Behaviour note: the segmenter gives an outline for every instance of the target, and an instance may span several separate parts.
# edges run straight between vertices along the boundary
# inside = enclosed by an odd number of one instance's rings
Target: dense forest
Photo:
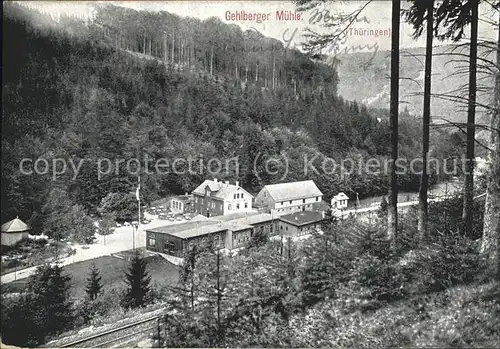
[[[78,205],[78,211],[96,213],[103,200],[110,195],[125,202],[133,198],[138,172],[126,171],[124,163],[98,179],[98,160],[105,158],[114,164],[117,159],[151,159],[150,168],[142,167],[142,194],[146,203],[169,194],[190,191],[212,174],[207,167],[208,159],[217,158],[225,165],[227,159],[238,157],[238,166],[231,162],[217,177],[228,180],[239,180],[245,188],[255,193],[263,184],[313,178],[328,199],[340,191],[361,197],[387,193],[387,179],[382,174],[369,174],[349,168],[354,174],[344,175],[339,166],[334,170],[304,172],[304,158],[315,159],[313,165],[320,169],[327,157],[339,162],[345,158],[360,160],[371,158],[385,160],[388,152],[386,111],[369,109],[355,102],[344,101],[336,92],[338,80],[335,70],[295,50],[284,49],[276,40],[254,37],[252,42],[259,46],[280,45],[280,55],[274,55],[273,50],[251,53],[244,50],[224,51],[221,46],[230,47],[243,43],[250,34],[212,19],[203,21],[184,19],[165,13],[150,14],[109,6],[99,8],[94,21],[88,23],[78,18],[63,17],[57,22],[40,13],[17,4],[5,4],[4,32],[9,32],[4,41],[5,56],[3,117],[2,164],[2,218],[6,220],[17,215],[31,219],[30,223],[37,228],[44,216],[56,211],[53,206],[62,200],[69,206]],[[400,127],[401,156],[412,159],[419,153],[420,131],[413,116],[402,113]],[[24,175],[20,169],[20,160],[45,158],[51,167],[55,158],[68,161],[68,170],[54,179],[51,172],[45,175]],[[195,159],[194,170],[186,174],[156,173],[153,163],[158,159],[167,159],[170,163],[174,158]],[[444,157],[457,156],[456,150],[462,141],[459,135],[437,130],[434,135],[442,148],[434,151]],[[286,156],[288,168],[277,166],[275,175],[265,174],[264,159]],[[418,188],[418,176],[402,175],[400,185],[407,190]],[[158,23],[178,39],[164,43]],[[76,177],[69,164],[70,160],[80,168]],[[181,28],[189,28],[195,32],[184,33]],[[206,35],[195,35],[199,29]]]
[[[247,45],[248,34],[214,19],[203,21],[168,14],[132,11],[113,6],[98,6],[91,20],[63,16],[57,19],[16,4],[4,4],[5,52],[2,157],[2,218],[27,217],[32,228],[57,241],[38,240],[28,244],[55,248],[56,262],[39,266],[25,283],[2,285],[1,342],[25,347],[66,345],[74,338],[156,312],[162,316],[145,332],[132,332],[138,347],[166,347],[497,347],[500,342],[500,265],[499,261],[500,187],[500,31],[494,47],[497,63],[487,62],[496,83],[491,104],[491,138],[487,173],[480,175],[475,171],[465,174],[464,194],[428,201],[429,184],[447,179],[430,168],[429,174],[396,174],[392,163],[388,174],[366,172],[359,165],[373,159],[403,158],[444,159],[476,156],[474,130],[477,53],[478,0],[453,0],[442,2],[414,1],[407,21],[417,28],[427,21],[426,58],[423,117],[399,111],[399,55],[400,0],[392,0],[392,14],[390,112],[345,100],[338,94],[338,72],[298,51],[264,52],[255,56],[244,51],[225,49]],[[71,245],[62,238],[90,243],[96,234],[110,235],[119,219],[135,217],[137,206],[134,190],[141,174],[141,197],[147,203],[167,195],[191,190],[207,177],[238,181],[253,193],[265,184],[312,178],[328,199],[339,191],[362,197],[389,193],[367,222],[359,215],[337,219],[331,210],[324,213],[321,228],[291,239],[282,234],[271,237],[262,229],[255,229],[243,249],[223,254],[210,238],[184,251],[182,264],[171,274],[171,262],[138,248],[119,255],[93,259],[85,281],[80,261],[64,267],[57,265],[58,246]],[[465,28],[471,27],[467,130],[451,132],[438,128],[430,131],[430,114],[433,38],[441,25],[463,34]],[[151,164],[158,159],[196,159],[190,173],[161,173]],[[397,211],[398,189],[415,190],[420,186],[419,206]],[[49,169],[45,175],[23,174],[23,158]],[[325,159],[356,159],[346,169],[321,167]],[[236,159],[239,165],[225,161],[222,173],[212,174],[209,159]],[[256,47],[282,45],[269,38],[254,37]],[[126,167],[128,159],[150,159],[135,170]],[[320,171],[304,172],[304,157],[310,158]],[[302,5],[323,6],[323,0],[297,0]],[[274,162],[273,169],[266,168],[265,159],[287,159],[287,163]],[[98,171],[102,161],[115,165],[110,171]],[[487,192],[475,197],[482,182]]]

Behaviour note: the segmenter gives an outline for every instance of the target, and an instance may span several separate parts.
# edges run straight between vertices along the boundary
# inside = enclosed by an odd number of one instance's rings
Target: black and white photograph
[[[489,0],[87,1],[11,1],[3,1],[0,347],[5,348],[450,348],[500,348],[500,0]]]

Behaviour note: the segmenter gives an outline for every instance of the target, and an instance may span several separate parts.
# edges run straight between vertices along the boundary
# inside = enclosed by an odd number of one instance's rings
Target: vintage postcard
[[[500,347],[500,2],[496,0],[445,0],[135,1],[4,1],[3,6],[3,66],[1,216],[1,347],[74,347],[203,347]]]

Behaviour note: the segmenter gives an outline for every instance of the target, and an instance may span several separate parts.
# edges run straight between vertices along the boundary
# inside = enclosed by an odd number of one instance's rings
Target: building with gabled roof
[[[179,213],[184,214],[193,212],[193,196],[186,193],[185,195],[180,195],[172,196],[170,199],[170,211],[174,213]]]
[[[340,192],[331,199],[331,205],[332,209],[343,209],[347,208],[348,204],[349,197],[344,193],[342,192]]]
[[[208,216],[206,217],[223,215],[240,212],[252,212],[252,202],[253,196],[241,187],[238,182],[231,184],[228,181],[222,182],[215,178],[212,180],[206,180],[192,192],[194,208],[194,212]]]
[[[310,234],[315,230],[321,229],[322,222],[325,220],[325,216],[324,212],[312,211],[300,211],[291,214],[283,215],[279,217],[279,234],[284,236],[293,237],[298,237]]]
[[[314,209],[313,205],[322,202],[323,194],[312,180],[303,181],[274,184],[264,186],[255,198],[254,206],[269,212],[274,212],[278,214],[285,214],[300,211],[310,211]]]
[[[161,227],[148,229],[146,233],[146,246],[148,250],[176,257],[182,257],[183,253],[189,248],[204,241],[211,240],[216,247],[220,249],[232,250],[244,247],[250,240],[253,234],[258,230],[270,235],[276,234],[278,221],[270,214],[262,214],[250,212],[245,215],[241,213],[210,218],[204,220],[192,221],[180,224],[173,224]]]

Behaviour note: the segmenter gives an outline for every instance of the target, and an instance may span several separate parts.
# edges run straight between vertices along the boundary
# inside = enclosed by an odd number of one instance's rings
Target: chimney
[[[239,186],[239,181],[235,181],[235,185],[238,186]]]
[[[218,181],[217,178],[214,178],[213,181],[216,182]]]

